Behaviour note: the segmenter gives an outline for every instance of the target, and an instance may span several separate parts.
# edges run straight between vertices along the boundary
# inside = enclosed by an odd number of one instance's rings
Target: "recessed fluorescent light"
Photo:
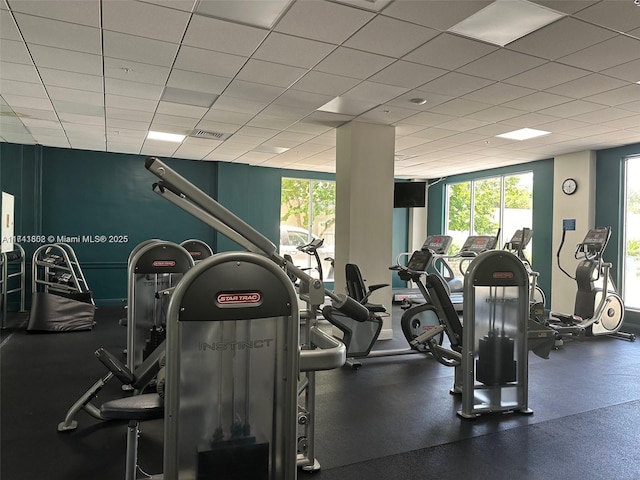
[[[528,128],[524,128],[517,130],[498,135],[496,137],[515,140],[525,140],[537,137],[546,135],[552,132]]]
[[[560,12],[523,0],[496,0],[496,1],[452,27],[448,31],[500,46],[504,46],[565,16]]]
[[[185,135],[176,134],[161,132],[153,131],[149,131],[147,137],[148,139],[180,143],[185,139]]]

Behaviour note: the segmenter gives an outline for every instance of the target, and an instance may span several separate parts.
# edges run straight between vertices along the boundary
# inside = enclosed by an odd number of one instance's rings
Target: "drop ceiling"
[[[531,1],[560,15],[558,20],[502,46],[478,41],[449,31],[456,25],[494,2],[481,0],[146,0],[0,0],[0,140],[5,142],[210,161],[234,162],[269,167],[335,172],[335,128],[352,121],[395,126],[395,174],[402,178],[433,178],[544,159],[575,151],[603,149],[640,142],[640,8],[633,0]],[[519,141],[495,137],[524,127],[551,132],[543,137]],[[149,130],[186,135],[181,144],[147,139]]]

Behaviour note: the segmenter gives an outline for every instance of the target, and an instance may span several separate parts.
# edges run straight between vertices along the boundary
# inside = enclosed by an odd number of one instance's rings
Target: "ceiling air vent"
[[[190,136],[200,138],[205,138],[223,141],[229,138],[232,134],[229,133],[215,132],[200,130],[197,129],[192,132]]]

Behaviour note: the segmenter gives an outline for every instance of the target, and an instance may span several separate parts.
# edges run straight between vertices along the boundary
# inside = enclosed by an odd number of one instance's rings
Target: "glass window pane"
[[[465,182],[463,183],[451,184],[447,185],[446,191],[447,199],[447,228],[445,233],[453,238],[451,252],[458,252],[469,235],[471,218],[471,182]]]
[[[318,251],[322,266],[324,280],[333,280],[332,260],[334,256],[335,234],[335,182],[290,178],[282,178],[281,190],[280,255],[291,255],[295,265],[304,268],[308,268],[311,275],[315,277],[319,276],[315,257],[300,251],[295,247],[307,244],[314,238],[324,238],[324,244]]]
[[[624,287],[623,292],[623,299],[627,308],[636,309],[640,309],[640,298],[637,294],[640,289],[640,157],[627,158],[626,165],[626,187],[625,210],[625,243],[624,262],[623,283]]]
[[[495,235],[500,227],[501,186],[501,181],[500,177],[496,177],[480,180],[474,182],[473,210],[474,214],[472,231],[474,235]]]
[[[508,176],[504,176],[504,187],[505,191],[504,200],[504,210],[502,222],[503,234],[504,241],[508,242],[516,231],[525,228],[533,229],[533,172],[529,172],[521,174]],[[525,255],[530,262],[532,262],[531,254],[534,237],[524,251]]]

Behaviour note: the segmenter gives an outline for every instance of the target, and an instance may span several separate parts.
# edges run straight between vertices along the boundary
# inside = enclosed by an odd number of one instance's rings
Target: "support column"
[[[556,255],[561,239],[564,219],[575,219],[575,230],[567,231],[560,261],[564,269],[574,276],[577,263],[574,257],[575,248],[583,239],[589,229],[594,227],[595,217],[595,175],[596,171],[595,152],[591,151],[583,151],[555,157],[554,164],[553,240],[554,259],[552,271],[552,295],[551,310],[562,313],[573,313],[577,286],[575,281],[569,278],[558,269]],[[569,177],[577,181],[578,187],[575,193],[571,195],[567,195],[562,192],[562,182]]]
[[[335,291],[341,293],[345,291],[345,276],[344,267],[346,263],[354,263],[359,266],[368,285],[383,283],[392,284],[392,273],[389,269],[393,262],[392,249],[395,128],[390,126],[353,122],[337,128],[336,136],[336,214]],[[379,290],[370,297],[372,303],[382,303],[391,311],[392,291],[390,286]],[[392,327],[391,316],[384,321],[380,339],[392,338]]]

